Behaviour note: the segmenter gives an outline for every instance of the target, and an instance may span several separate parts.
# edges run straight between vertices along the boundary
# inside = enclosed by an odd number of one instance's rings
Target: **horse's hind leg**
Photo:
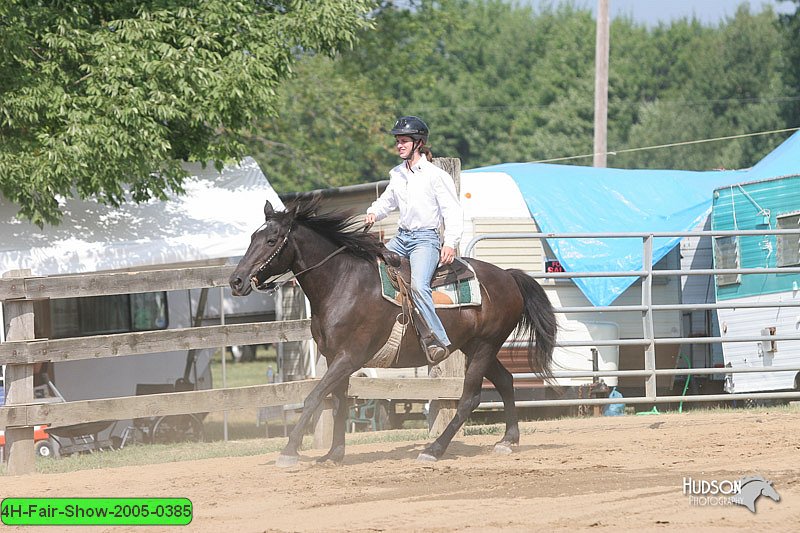
[[[328,453],[316,461],[319,462],[331,461],[337,463],[341,463],[345,454],[345,443],[346,423],[348,411],[347,394],[349,382],[349,377],[341,382],[333,391],[334,409],[334,421],[332,445]]]
[[[503,437],[499,442],[495,444],[494,452],[500,454],[510,454],[512,450],[511,447],[519,444],[520,434],[516,409],[512,375],[496,358],[487,372],[485,377],[494,384],[503,401],[506,424],[505,433]]]
[[[472,412],[479,404],[483,379],[499,348],[484,344],[478,347],[473,353],[466,372],[462,394],[459,400],[455,416],[436,440],[425,448],[417,458],[422,461],[435,461],[441,457],[458,430],[466,421]]]

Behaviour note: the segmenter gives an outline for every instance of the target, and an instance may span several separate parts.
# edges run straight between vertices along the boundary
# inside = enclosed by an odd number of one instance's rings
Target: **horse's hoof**
[[[418,463],[419,462],[436,462],[437,460],[438,459],[434,456],[426,453],[420,453],[417,458]]]
[[[276,461],[275,465],[280,468],[288,468],[297,465],[299,461],[299,456],[294,456],[280,455]]]
[[[512,454],[512,449],[510,443],[501,442],[494,445],[493,454],[502,455],[508,455]]]
[[[323,456],[315,460],[319,464],[329,464],[341,465],[343,461],[345,454],[345,450],[344,446],[337,446]]]

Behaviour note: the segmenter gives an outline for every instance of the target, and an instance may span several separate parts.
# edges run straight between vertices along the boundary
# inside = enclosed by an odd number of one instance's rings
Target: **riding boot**
[[[430,328],[424,320],[416,308],[413,311],[415,317],[414,324],[419,336],[420,344],[422,349],[425,354],[429,364],[434,365],[438,364],[449,356],[450,350],[439,342],[432,333]]]
[[[446,359],[450,353],[450,347],[443,347],[432,335],[424,338],[420,338],[420,343],[423,351],[430,365],[435,365]]]
[[[449,348],[442,346],[438,342],[434,342],[426,347],[426,355],[428,360],[431,365],[435,365],[445,360],[450,354]]]

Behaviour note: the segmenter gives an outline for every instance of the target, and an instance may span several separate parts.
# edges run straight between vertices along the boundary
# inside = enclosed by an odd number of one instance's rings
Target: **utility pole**
[[[593,167],[607,167],[607,129],[608,95],[609,49],[609,0],[598,0],[596,31],[595,100],[594,127],[594,150]]]

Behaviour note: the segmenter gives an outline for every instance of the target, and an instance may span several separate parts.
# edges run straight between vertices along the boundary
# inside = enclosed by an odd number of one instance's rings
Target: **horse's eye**
[[[275,239],[268,239],[267,242],[268,245],[271,246],[275,245],[277,242],[277,240]]]

